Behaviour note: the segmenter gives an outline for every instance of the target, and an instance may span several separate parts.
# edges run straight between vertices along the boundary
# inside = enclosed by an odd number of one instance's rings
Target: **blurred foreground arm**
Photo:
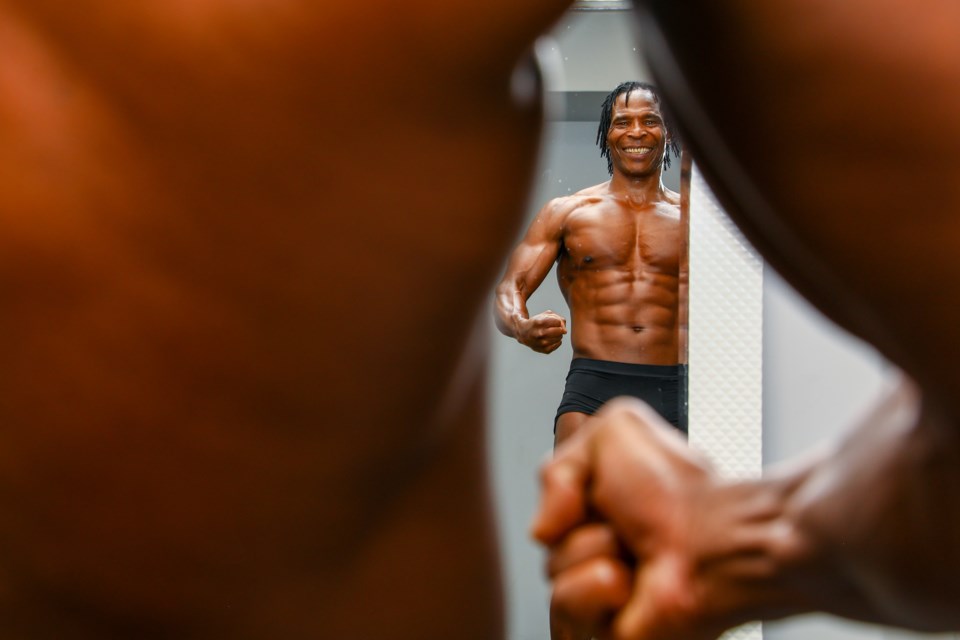
[[[0,333],[4,344],[0,381],[0,494],[4,495],[0,534],[0,636],[22,638],[497,638],[502,632],[498,566],[486,478],[483,408],[486,353],[477,320],[524,208],[541,128],[540,89],[529,46],[565,10],[565,0],[469,2],[308,2],[304,0],[146,0],[142,2],[0,1]]]

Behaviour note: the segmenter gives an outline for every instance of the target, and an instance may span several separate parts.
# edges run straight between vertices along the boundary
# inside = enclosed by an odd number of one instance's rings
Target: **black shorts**
[[[592,415],[607,401],[618,396],[631,396],[646,402],[664,418],[684,433],[687,433],[687,365],[652,365],[623,363],[581,358],[574,358],[566,379],[566,385],[555,420],[554,433],[556,429],[556,421],[563,413],[576,412]]]

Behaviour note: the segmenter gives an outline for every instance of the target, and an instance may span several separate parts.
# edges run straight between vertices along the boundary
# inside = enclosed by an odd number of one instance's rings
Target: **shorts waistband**
[[[570,370],[583,370],[621,375],[648,376],[682,376],[687,373],[687,364],[661,365],[627,363],[586,358],[574,358],[571,362]]]

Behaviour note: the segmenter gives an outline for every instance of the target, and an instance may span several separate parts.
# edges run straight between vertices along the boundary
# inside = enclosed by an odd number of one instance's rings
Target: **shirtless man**
[[[0,4],[0,330],[3,342],[0,370],[0,638],[224,638],[477,639],[502,637],[500,593],[483,452],[485,352],[478,317],[521,217],[538,146],[540,111],[537,77],[523,61],[532,41],[562,13],[567,1],[403,2],[221,1],[7,0]]]
[[[725,629],[744,622],[815,611],[931,632],[960,629],[960,316],[960,23],[960,5],[950,0],[854,0],[842,3],[799,0],[739,0],[733,3],[642,1],[648,59],[703,170],[728,210],[769,261],[828,316],[875,347],[904,371],[906,377],[844,439],[816,455],[771,469],[759,480],[734,482],[722,479],[648,409],[628,401],[610,404],[544,468],[544,499],[533,532],[550,547],[555,609],[581,629],[618,640],[714,639]]]
[[[513,253],[496,293],[496,323],[501,332],[538,352],[548,354],[558,349],[567,330],[565,318],[550,310],[529,317],[526,303],[556,262],[559,285],[571,311],[573,359],[555,424],[555,438],[558,443],[571,436],[607,399],[625,394],[644,399],[676,426],[684,428],[685,366],[681,365],[679,313],[681,224],[679,195],[662,186],[661,171],[670,163],[670,150],[678,155],[678,147],[665,124],[658,94],[651,84],[632,82],[622,84],[609,94],[602,107],[598,138],[602,156],[607,159],[611,180],[568,196],[556,198],[544,206]]]

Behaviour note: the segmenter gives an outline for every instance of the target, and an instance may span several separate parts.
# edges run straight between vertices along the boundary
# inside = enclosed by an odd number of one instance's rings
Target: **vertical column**
[[[691,446],[706,453],[722,473],[734,477],[758,476],[762,466],[762,262],[723,211],[694,165],[692,172],[689,199],[690,238],[689,245],[689,429]],[[732,631],[723,637],[730,640],[761,640],[763,634],[761,624],[751,624]]]

